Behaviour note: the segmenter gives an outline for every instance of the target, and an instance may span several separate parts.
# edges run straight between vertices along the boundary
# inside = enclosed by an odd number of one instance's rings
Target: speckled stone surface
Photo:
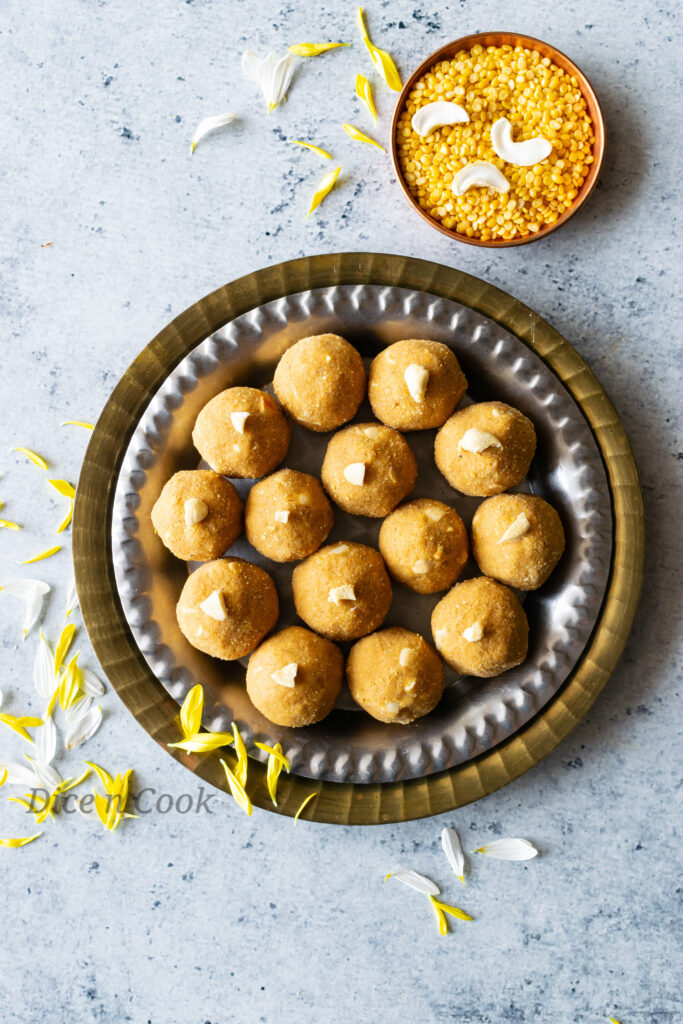
[[[258,811],[248,820],[221,794],[199,813],[147,813],[112,836],[77,815],[63,815],[24,850],[1,850],[0,1020],[5,1024],[153,1022],[157,1024],[372,1024],[384,1020],[428,1024],[598,1024],[611,1014],[624,1024],[673,1024],[683,1018],[675,936],[680,890],[680,703],[680,476],[680,224],[681,151],[669,130],[678,82],[676,6],[577,1],[555,8],[535,0],[521,0],[512,11],[492,1],[445,3],[432,12],[402,0],[369,6],[370,29],[405,72],[444,41],[477,29],[512,28],[553,41],[587,72],[604,106],[610,144],[601,183],[587,207],[563,230],[535,245],[493,253],[452,244],[411,214],[394,184],[388,158],[345,137],[342,120],[370,128],[353,95],[354,75],[371,68],[355,31],[353,5],[158,0],[148,5],[121,0],[6,0],[0,11],[1,140],[0,322],[2,326],[0,413],[2,515],[26,524],[25,532],[0,535],[0,580],[23,573],[14,563],[52,543],[63,504],[50,498],[38,471],[6,450],[19,443],[46,453],[57,475],[75,479],[87,437],[77,428],[59,428],[64,418],[94,419],[124,368],[162,325],[201,295],[253,268],[302,254],[357,248],[411,254],[458,266],[511,292],[550,320],[592,365],[624,418],[642,475],[648,535],[645,587],[636,627],[618,669],[590,715],[550,757],[507,789],[445,818],[365,830],[292,823]],[[102,730],[86,748],[59,760],[66,773],[88,755],[114,770],[135,766],[137,788],[198,796],[196,781],[149,739],[109,691]],[[299,65],[287,105],[266,118],[260,95],[239,73],[240,52],[326,39],[352,40],[355,46]],[[526,865],[472,859],[467,889],[450,876],[438,843],[445,823],[456,824],[468,850],[497,835],[524,835],[537,842],[542,856]],[[29,677],[36,638],[18,647],[21,607],[7,598],[0,608],[3,711],[38,708]],[[381,878],[399,863],[426,872],[477,919],[441,939],[422,898]],[[314,218],[304,219],[310,196],[326,167],[312,154],[286,145],[296,137],[331,148],[345,168],[338,187]],[[56,586],[45,627],[57,634],[69,560],[66,548],[35,572]],[[199,119],[228,109],[241,119],[188,156],[188,142]],[[24,813],[1,800],[0,836],[30,834]],[[0,758],[20,757],[23,742],[3,728]],[[394,97],[380,87],[376,93],[385,137]],[[79,638],[83,664],[94,664],[86,639]]]

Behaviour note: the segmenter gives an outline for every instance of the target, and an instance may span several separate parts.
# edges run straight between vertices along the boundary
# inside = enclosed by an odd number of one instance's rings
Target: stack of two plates
[[[80,477],[74,520],[74,559],[84,621],[103,669],[134,717],[162,745],[178,739],[177,704],[196,681],[205,685],[205,728],[224,730],[235,720],[246,741],[281,742],[293,771],[280,779],[278,809],[270,804],[263,767],[254,761],[248,789],[255,805],[293,815],[306,795],[318,792],[303,816],[322,822],[368,824],[410,819],[453,809],[493,791],[534,765],[565,736],[596,699],[622,651],[634,614],[642,571],[643,515],[636,470],[623,428],[603,389],[572,347],[536,314],[499,290],[453,269],[413,259],[375,254],[336,254],[292,261],[254,273],[205,297],[167,326],[138,357],[116,387],[94,431]],[[177,470],[198,466],[189,435],[198,410],[218,391],[236,384],[267,387],[281,353],[299,337],[326,332],[340,333],[369,358],[392,341],[417,336],[451,345],[467,375],[473,400],[499,399],[518,408],[535,423],[539,446],[524,488],[547,498],[560,512],[568,541],[565,556],[547,584],[524,602],[531,629],[529,656],[522,666],[490,681],[448,677],[444,697],[434,712],[409,726],[383,725],[355,709],[347,695],[324,722],[298,731],[273,726],[254,709],[245,693],[243,664],[216,662],[190,647],[178,629],[174,609],[188,567],[170,557],[153,533],[148,514],[165,481]],[[408,436],[421,468],[413,497],[432,496],[454,505],[468,526],[478,501],[457,495],[435,471],[431,454],[433,432]],[[398,586],[386,625],[400,624],[429,636],[429,615],[438,598],[415,595]],[[326,438],[296,430],[285,465],[318,472]],[[289,584],[291,569],[266,562],[241,539],[231,552],[263,564],[275,577],[282,603],[281,627],[294,621]],[[338,513],[330,541],[345,538],[375,544],[380,523]],[[218,756],[172,753],[214,786],[226,787]]]

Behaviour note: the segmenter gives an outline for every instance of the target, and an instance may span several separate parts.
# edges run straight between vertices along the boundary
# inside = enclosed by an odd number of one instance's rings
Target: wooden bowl
[[[499,248],[523,245],[545,237],[562,226],[586,201],[596,185],[603,163],[605,144],[605,128],[601,109],[596,96],[586,76],[567,56],[553,46],[535,38],[508,32],[488,32],[467,35],[445,45],[425,59],[411,75],[404,86],[396,106],[391,127],[391,152],[395,175],[406,198],[414,210],[435,229],[455,240],[480,247]],[[433,218],[421,207],[408,188],[399,165],[396,133],[400,115],[417,80],[439,62],[453,58],[458,51],[471,49],[477,43],[484,47],[505,45],[518,46],[538,51],[576,79],[587,105],[594,129],[593,160],[586,177],[573,203],[554,223],[546,225],[536,232],[523,237],[505,240],[471,238],[445,226]]]

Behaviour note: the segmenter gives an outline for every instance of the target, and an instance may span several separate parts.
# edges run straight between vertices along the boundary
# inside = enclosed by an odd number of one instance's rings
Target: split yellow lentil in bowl
[[[392,151],[398,178],[411,202],[440,230],[463,241],[481,245],[518,245],[549,233],[566,220],[585,199],[596,182],[603,151],[604,131],[598,102],[584,75],[562,54],[537,40],[500,33],[472,36],[443,48],[420,66],[405,86],[394,117]],[[531,166],[517,166],[500,158],[491,144],[491,126],[499,117],[510,120],[515,143],[541,136],[553,145],[548,158]],[[461,105],[469,115],[469,122],[438,127],[422,138],[412,127],[412,116],[424,105],[443,100]],[[462,195],[456,195],[452,185],[459,170],[476,161],[486,161],[497,167],[511,185],[507,193],[484,187],[471,187]]]

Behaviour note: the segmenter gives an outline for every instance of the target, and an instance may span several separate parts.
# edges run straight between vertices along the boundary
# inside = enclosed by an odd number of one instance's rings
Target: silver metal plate
[[[325,288],[282,297],[236,319],[202,342],[169,374],[144,413],[130,441],[117,483],[112,526],[112,551],[120,600],[137,644],[158,679],[178,702],[197,681],[205,685],[205,728],[224,730],[235,719],[248,745],[256,739],[269,743],[280,741],[297,774],[314,779],[355,783],[388,782],[419,777],[452,767],[486,751],[514,733],[546,704],[564,683],[590,638],[608,582],[612,544],[612,511],[608,485],[599,451],[583,415],[552,371],[516,337],[471,308],[425,293],[399,288],[363,285]],[[490,681],[458,677],[447,671],[447,688],[437,709],[409,726],[383,725],[359,710],[345,691],[328,719],[306,729],[292,730],[272,725],[252,707],[244,687],[245,664],[215,661],[189,646],[176,624],[175,605],[189,567],[169,554],[151,529],[150,511],[165,481],[177,470],[196,467],[199,460],[190,440],[197,412],[218,391],[239,384],[267,387],[283,350],[302,337],[328,331],[342,334],[368,358],[398,339],[416,337],[442,341],[453,348],[468,378],[470,400],[502,399],[524,412],[535,424],[539,446],[528,478],[520,488],[542,495],[558,509],[566,531],[567,549],[559,566],[542,589],[526,596],[525,605],[530,624],[530,654],[523,665]],[[468,525],[480,500],[458,495],[440,475],[433,464],[434,430],[406,435],[421,467],[413,497],[433,496],[454,506]],[[385,625],[399,624],[422,633],[431,643],[430,612],[443,594],[421,597],[394,583],[394,599]],[[283,465],[318,473],[329,436],[294,428],[290,451]],[[297,620],[291,598],[291,567],[264,560],[241,538],[230,551],[265,566],[276,581],[281,603],[280,628]],[[348,515],[335,508],[335,526],[328,541],[348,538],[376,545],[381,521]],[[355,421],[374,418],[365,403]],[[239,480],[236,484],[244,496],[252,482]],[[478,574],[471,561],[462,577]]]

